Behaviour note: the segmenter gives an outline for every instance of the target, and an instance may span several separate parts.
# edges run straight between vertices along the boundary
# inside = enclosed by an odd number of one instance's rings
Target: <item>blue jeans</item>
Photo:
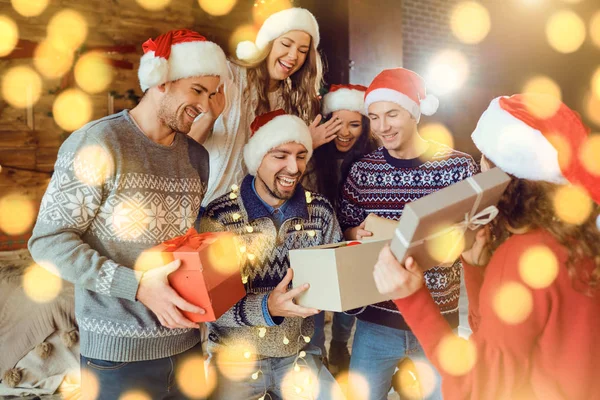
[[[441,392],[441,378],[433,366],[426,359],[423,351],[416,337],[409,331],[396,329],[364,321],[358,319],[354,339],[350,364],[350,370],[351,378],[355,374],[365,379],[368,384],[368,397],[359,397],[363,400],[386,400],[391,387],[392,378],[399,362],[407,357],[413,360],[427,363],[433,372],[435,385],[432,381],[428,388],[430,394],[426,398],[427,400],[442,399]],[[358,387],[359,383],[356,383],[357,389],[353,391],[351,380],[349,393],[362,391]]]
[[[210,400],[256,400],[266,395],[266,399],[279,400],[320,399],[324,400],[344,398],[340,388],[333,377],[323,365],[320,349],[310,343],[305,349],[306,356],[297,363],[301,371],[294,371],[295,356],[277,358],[273,357],[259,360],[228,362],[218,361],[218,354],[209,356],[209,377],[216,374],[216,387]],[[310,377],[308,383],[306,377]]]
[[[332,324],[332,336],[331,340],[336,342],[347,343],[350,339],[352,328],[356,319],[355,316],[346,314],[341,312],[334,312]],[[311,342],[322,349],[322,354],[326,354],[325,347],[325,334],[324,330],[325,318],[325,312],[323,311],[313,317],[315,325],[314,332]]]
[[[134,362],[116,362],[94,359],[80,356],[82,375],[82,392],[83,398],[93,398],[97,400],[113,400],[120,399],[123,394],[129,391],[141,391],[153,400],[179,400],[190,399],[181,392],[176,382],[176,370],[190,356],[203,357],[200,343],[183,353],[173,356],[154,360]],[[198,379],[204,380],[204,376],[198,376]]]

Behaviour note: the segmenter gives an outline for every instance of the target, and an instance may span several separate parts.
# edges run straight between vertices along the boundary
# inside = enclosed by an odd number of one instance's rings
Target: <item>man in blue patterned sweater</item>
[[[421,114],[430,115],[436,111],[439,103],[435,97],[426,94],[425,85],[421,77],[412,71],[401,68],[383,70],[372,82],[364,96],[372,131],[383,142],[383,147],[365,156],[352,166],[342,190],[339,211],[340,223],[347,239],[359,239],[372,234],[364,230],[364,221],[369,213],[395,220],[400,219],[405,204],[471,176],[476,172],[477,167],[472,157],[441,144],[423,139],[418,133],[417,126]],[[369,400],[382,400],[387,398],[396,365],[405,357],[424,356],[422,349],[392,301],[369,306],[359,312],[352,352],[350,372],[364,376],[369,384]],[[460,287],[460,264],[439,266],[424,273],[427,285],[443,314],[455,329],[458,325],[458,303]],[[428,399],[440,399],[439,383],[437,388],[431,387],[424,397]]]
[[[294,298],[309,288],[305,285],[288,290],[293,272],[289,267],[289,250],[309,247],[342,241],[342,233],[331,205],[323,196],[305,191],[299,183],[312,153],[312,139],[308,128],[300,118],[287,114],[281,109],[256,117],[251,127],[253,135],[244,149],[244,159],[249,171],[240,186],[210,203],[201,220],[201,231],[231,231],[237,234],[244,260],[241,273],[248,294],[214,323],[209,323],[209,336],[210,368],[217,371],[217,387],[212,397],[216,399],[257,399],[269,394],[278,398],[303,398],[320,393],[320,398],[330,398],[332,390],[339,391],[334,379],[323,365],[319,348],[309,343],[314,329],[313,316],[320,311],[294,304]]]

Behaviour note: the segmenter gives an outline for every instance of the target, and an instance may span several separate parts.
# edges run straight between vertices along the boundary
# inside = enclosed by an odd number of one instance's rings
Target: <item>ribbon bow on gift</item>
[[[168,240],[162,243],[167,247],[164,251],[173,252],[185,245],[186,245],[192,248],[197,249],[205,242],[209,239],[214,239],[215,235],[211,232],[203,233],[199,233],[192,227],[185,234],[172,239]]]

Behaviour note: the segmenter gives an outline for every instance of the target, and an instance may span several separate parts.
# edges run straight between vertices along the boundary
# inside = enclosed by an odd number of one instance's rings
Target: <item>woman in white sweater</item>
[[[280,108],[303,119],[310,127],[315,148],[334,139],[341,126],[340,121],[333,120],[320,125],[318,90],[322,83],[322,62],[317,49],[320,39],[317,21],[309,11],[301,8],[290,8],[271,15],[261,26],[255,42],[242,42],[238,45],[236,53],[238,59],[229,62],[233,80],[224,92],[220,91],[212,102],[210,110],[202,115],[192,128],[190,136],[205,146],[210,155],[210,175],[208,189],[203,202],[204,207],[214,199],[228,192],[233,184],[239,184],[247,172],[242,159],[242,150],[249,138],[249,125],[257,115]]]

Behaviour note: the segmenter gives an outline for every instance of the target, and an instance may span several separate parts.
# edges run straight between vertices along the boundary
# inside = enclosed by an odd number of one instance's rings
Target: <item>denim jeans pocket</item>
[[[416,337],[412,332],[407,331],[406,333],[405,331],[405,354],[408,356],[417,354],[422,353],[422,349],[421,346]]]
[[[124,367],[130,363],[128,362],[116,362],[104,360],[94,359],[88,358],[84,358],[85,362],[85,365],[93,369],[100,370],[118,370]]]

